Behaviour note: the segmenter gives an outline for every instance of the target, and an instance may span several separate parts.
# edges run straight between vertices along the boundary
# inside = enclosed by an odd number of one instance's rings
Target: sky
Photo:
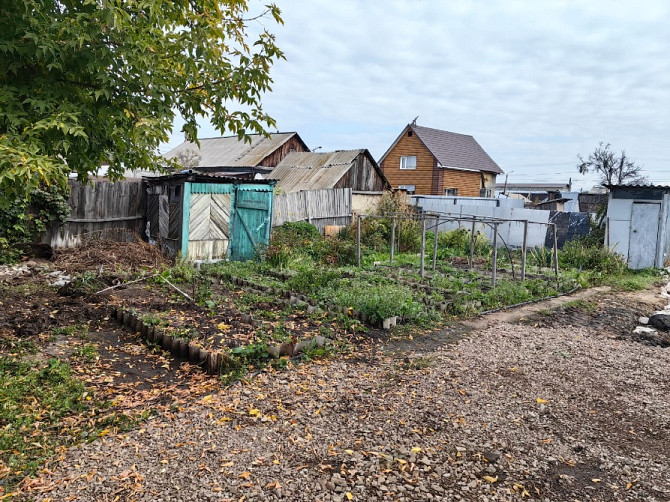
[[[582,176],[577,172],[578,154],[587,157],[602,141],[641,165],[651,184],[670,184],[670,3],[666,0],[610,1],[420,0],[329,0],[277,0],[285,23],[283,27],[264,21],[287,58],[272,67],[273,91],[264,97],[264,110],[276,119],[278,131],[297,131],[309,147],[321,151],[367,148],[378,161],[407,124],[418,116],[416,124],[473,136],[507,175],[510,183],[533,182],[567,183],[571,177],[574,190],[587,189],[598,183],[595,175]],[[200,137],[221,136],[209,123],[201,124]],[[165,151],[184,141],[178,125]]]

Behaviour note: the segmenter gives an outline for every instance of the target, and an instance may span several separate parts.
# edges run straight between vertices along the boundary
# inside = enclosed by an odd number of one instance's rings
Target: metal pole
[[[558,249],[557,244],[557,225],[553,223],[553,252],[554,270],[556,278],[557,285],[560,289],[559,276],[559,270],[557,250]]]
[[[425,255],[426,233],[426,219],[425,214],[422,220],[421,250],[420,263],[420,277],[423,279],[425,276]]]
[[[361,215],[357,215],[357,265],[360,269],[361,263]]]
[[[528,220],[525,220],[524,223],[523,235],[522,252],[522,263],[521,280],[524,281],[526,276],[526,271],[527,249],[528,223]]]
[[[492,268],[492,285],[495,289],[497,280],[497,252],[498,230],[498,225],[496,222],[493,226],[494,231],[493,240],[493,245]]]
[[[438,246],[438,235],[439,221],[439,217],[438,215],[435,219],[434,240],[433,249],[433,253],[432,270],[435,271],[436,269],[437,252]]]
[[[475,225],[476,223],[474,217],[473,218],[471,229],[470,249],[469,262],[469,268],[472,270],[474,267],[474,254],[475,232]]]
[[[396,222],[396,218],[397,217],[393,216],[392,221],[391,235],[390,250],[390,262],[393,262],[394,258],[395,244]]]

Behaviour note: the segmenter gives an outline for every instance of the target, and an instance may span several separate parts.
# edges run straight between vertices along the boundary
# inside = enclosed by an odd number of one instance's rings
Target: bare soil
[[[80,341],[48,335],[56,327],[87,324],[89,342],[97,345],[100,357],[90,368],[81,368],[83,377],[130,408],[148,406],[159,411],[135,431],[113,433],[60,454],[37,475],[21,484],[19,498],[38,500],[325,500],[670,500],[670,381],[670,349],[646,346],[630,337],[638,318],[665,305],[656,289],[626,294],[600,288],[459,323],[432,333],[409,337],[374,337],[374,343],[357,345],[347,356],[293,366],[284,371],[268,370],[226,389],[215,379],[153,353],[108,318],[114,305],[128,302],[181,313],[181,300],[147,287],[128,288],[102,298],[57,293],[39,273],[1,285],[0,335],[4,351],[21,340],[33,340],[43,354],[66,357],[69,345]]]

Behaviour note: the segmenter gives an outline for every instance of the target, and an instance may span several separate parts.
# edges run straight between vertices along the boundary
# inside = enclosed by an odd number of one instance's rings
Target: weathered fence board
[[[351,223],[352,205],[352,198],[351,189],[330,189],[294,192],[275,196],[273,210],[273,227],[279,226],[286,222],[294,222],[303,221],[311,223],[323,232],[326,226],[339,225],[347,225]]]
[[[90,184],[82,184],[75,180],[69,180],[70,190],[70,196],[68,202],[71,208],[71,215],[63,225],[53,225],[45,234],[41,242],[49,244],[54,248],[73,247],[80,245],[85,234],[93,233],[97,236],[115,239],[127,239],[133,231],[139,234],[143,231],[145,197],[141,180],[120,181],[115,183],[104,180],[95,180]]]

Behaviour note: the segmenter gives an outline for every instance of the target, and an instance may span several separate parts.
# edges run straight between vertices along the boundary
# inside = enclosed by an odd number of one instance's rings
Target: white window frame
[[[415,194],[416,190],[416,185],[399,185],[398,188],[399,190],[403,190],[407,192],[408,195],[412,195]]]
[[[400,169],[403,170],[416,170],[417,166],[417,156],[401,156],[400,159]],[[413,159],[413,163],[414,164],[409,167],[408,166],[408,161],[409,159]]]
[[[458,188],[454,187],[444,188],[444,195],[447,196],[458,196]],[[449,192],[454,192],[452,193],[447,193]]]

